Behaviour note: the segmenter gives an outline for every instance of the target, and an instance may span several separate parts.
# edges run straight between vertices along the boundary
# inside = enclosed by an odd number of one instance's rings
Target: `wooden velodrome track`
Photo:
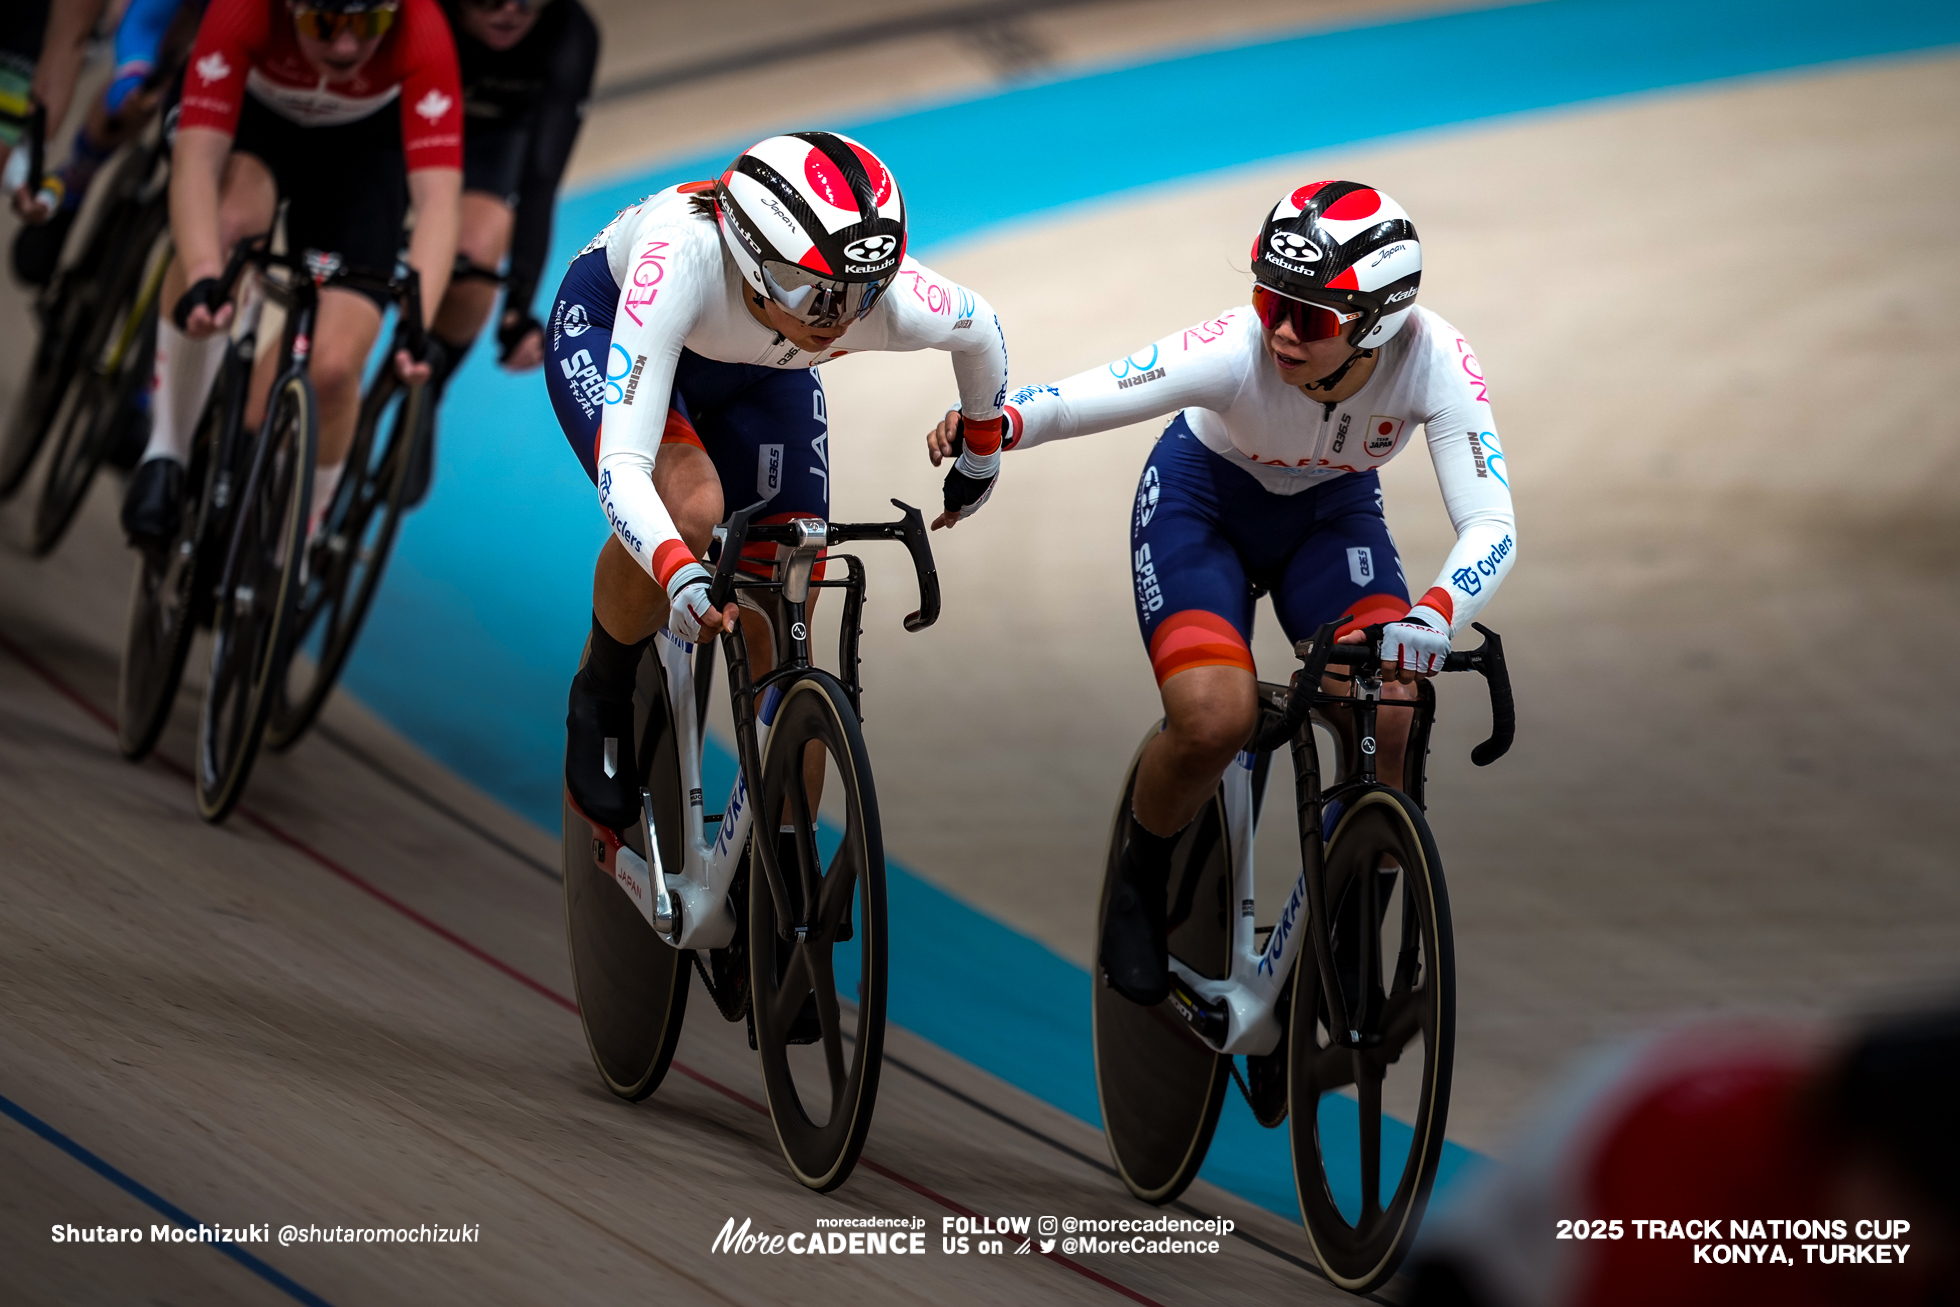
[[[1517,752],[1483,774],[1463,759],[1484,720],[1468,694],[1445,713],[1432,765],[1432,815],[1452,874],[1461,986],[1454,1138],[1495,1151],[1545,1077],[1592,1040],[1688,1009],[1830,1015],[1951,976],[1956,697],[1938,653],[1960,634],[1954,409],[1960,266],[1950,228],[1960,190],[1960,63],[1932,57],[1637,98],[1242,171],[963,244],[932,261],[990,296],[1011,330],[1018,382],[1069,374],[1240,300],[1246,218],[1305,175],[1357,175],[1394,193],[1421,223],[1431,270],[1423,298],[1478,342],[1514,469],[1522,561],[1488,619],[1512,646],[1522,712]],[[746,1041],[698,1002],[668,1085],[632,1109],[599,1087],[569,1004],[554,837],[498,807],[343,695],[316,740],[260,764],[241,814],[215,830],[197,821],[185,778],[195,687],[152,764],[124,765],[108,726],[129,563],[114,522],[118,485],[104,477],[70,539],[48,560],[0,555],[0,1054],[0,1298],[29,1302],[871,1301],[1334,1300],[1289,1222],[1202,1182],[1185,1202],[1240,1223],[1217,1257],[943,1257],[942,1216],[1147,1215],[1111,1178],[1094,1129],[908,1033],[897,1030],[865,1164],[838,1195],[805,1194],[782,1169]],[[1015,457],[995,503],[938,547],[949,603],[937,645],[866,630],[879,710],[868,721],[891,848],[928,879],[1085,967],[1107,794],[1155,701],[1128,610],[1123,520],[1150,429]],[[907,91],[981,86],[996,60],[1119,58],[1299,19],[1276,4],[1065,8],[1006,32],[910,35]],[[920,423],[945,393],[943,366],[866,355],[825,374],[860,465],[902,468],[889,485],[841,481],[837,516],[872,515],[890,492],[925,501],[935,478],[916,458]],[[634,162],[636,114],[664,113],[696,145],[753,127],[708,92],[761,85],[827,94],[866,81],[793,61],[600,103],[579,165],[589,172]],[[245,1246],[253,1265],[210,1248],[51,1243],[50,1227],[165,1223],[159,1202],[213,1225],[478,1226],[477,1243],[440,1246]],[[707,1248],[728,1217],[787,1233],[833,1217],[923,1217],[924,1258],[721,1258]],[[617,5],[605,77],[617,85],[753,42],[697,14],[678,38]],[[1419,452],[1386,476],[1391,517],[1412,574],[1427,574],[1448,535]],[[9,288],[0,401],[10,402],[30,328]],[[996,650],[949,701],[936,662],[965,647]],[[1139,279],[1122,234],[1175,231]],[[923,5],[838,6],[877,19]],[[1284,654],[1262,630],[1262,668]]]

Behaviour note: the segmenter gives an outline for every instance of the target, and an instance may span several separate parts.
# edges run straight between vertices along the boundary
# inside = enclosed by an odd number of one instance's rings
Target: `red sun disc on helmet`
[[[836,208],[855,212],[858,206],[847,180],[834,162],[820,150],[812,148],[805,158],[805,178],[817,194]]]
[[[1289,198],[1289,202],[1295,209],[1304,210],[1307,204],[1318,191],[1329,183],[1325,181],[1317,181],[1298,188]]]
[[[851,148],[865,169],[873,188],[875,205],[881,207],[887,203],[891,197],[893,189],[891,177],[877,158],[853,142]]]
[[[1372,189],[1361,189],[1340,197],[1323,211],[1323,218],[1339,221],[1357,221],[1365,219],[1380,211],[1381,203],[1379,194]]]

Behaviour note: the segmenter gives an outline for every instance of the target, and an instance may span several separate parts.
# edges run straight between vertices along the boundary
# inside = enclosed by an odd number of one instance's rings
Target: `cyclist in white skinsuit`
[[[1025,387],[1010,396],[1005,448],[1017,450],[1176,413],[1145,466],[1131,524],[1137,617],[1165,703],[1167,728],[1145,748],[1117,886],[1106,921],[1101,958],[1115,988],[1139,1002],[1155,1004],[1167,994],[1162,890],[1174,837],[1194,816],[1256,722],[1256,678],[1249,646],[1255,590],[1269,591],[1287,637],[1297,640],[1336,620],[1342,639],[1359,640],[1361,626],[1384,624],[1384,653],[1400,682],[1439,670],[1451,639],[1490,599],[1514,562],[1516,534],[1505,461],[1476,354],[1448,321],[1414,305],[1421,274],[1420,244],[1406,213],[1380,191],[1351,182],[1317,182],[1290,192],[1270,211],[1254,246],[1254,300],[1059,384]],[[1457,539],[1435,582],[1414,604],[1382,514],[1377,470],[1410,442],[1421,426]],[[1380,775],[1399,782],[1409,713],[1391,712],[1380,721]],[[944,423],[928,439],[935,457],[950,448]],[[1413,684],[1390,683],[1388,697],[1413,697]]]
[[[572,261],[547,329],[547,382],[564,432],[595,484],[612,533],[597,564],[589,661],[573,683],[568,727],[567,785],[587,817],[616,828],[635,819],[638,775],[628,762],[633,674],[643,642],[663,623],[685,640],[718,631],[736,618],[733,603],[718,613],[706,602],[710,574],[701,562],[713,526],[735,509],[766,501],[764,522],[829,515],[828,417],[816,366],[855,351],[936,349],[951,352],[966,444],[946,482],[945,509],[957,518],[975,511],[990,492],[998,467],[1008,363],[1000,325],[985,300],[905,256],[904,202],[887,169],[863,146],[829,132],[772,137],[744,151],[717,182],[670,188],[623,212]]]

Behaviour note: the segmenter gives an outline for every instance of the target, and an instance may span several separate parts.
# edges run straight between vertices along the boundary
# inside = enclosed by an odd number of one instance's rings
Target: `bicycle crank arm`
[[[669,891],[658,846],[650,791],[641,788],[643,841],[649,856],[644,864],[650,872],[652,895],[652,912],[650,923],[663,940],[671,946],[678,946],[682,926],[679,900]],[[631,854],[631,850],[622,848],[620,856],[624,859]]]
[[[1168,1000],[1173,1009],[1207,1045],[1215,1049],[1223,1045],[1230,1031],[1230,1015],[1228,1004],[1207,1000],[1185,984],[1182,978],[1173,971]]]

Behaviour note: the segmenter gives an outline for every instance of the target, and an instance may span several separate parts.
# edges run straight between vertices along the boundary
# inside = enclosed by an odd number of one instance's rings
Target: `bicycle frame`
[[[1333,650],[1331,623],[1295,650],[1307,663],[1290,686],[1259,683],[1263,723],[1223,776],[1224,838],[1231,869],[1229,968],[1224,980],[1200,976],[1173,955],[1170,1005],[1205,1044],[1220,1054],[1268,1054],[1277,1046],[1283,1032],[1275,1009],[1309,936],[1316,938],[1315,962],[1322,970],[1323,993],[1339,996],[1327,937],[1322,807],[1330,797],[1375,786],[1376,715],[1381,706],[1404,706],[1415,715],[1408,745],[1419,769],[1433,712],[1433,696],[1425,691],[1415,700],[1383,700],[1378,627],[1368,628],[1369,643],[1340,659],[1355,664],[1350,696],[1327,695],[1319,686]],[[1258,799],[1259,756],[1288,744],[1294,762],[1302,870],[1265,944],[1257,943],[1253,849]],[[1477,765],[1488,765],[1508,749],[1512,730],[1510,691],[1499,637],[1479,625],[1488,642],[1476,652],[1451,654],[1446,670],[1479,670],[1492,686],[1493,736],[1472,753]],[[1311,710],[1316,704],[1347,703],[1354,714],[1357,766],[1323,794],[1312,721],[1331,726]],[[1371,1017],[1364,994],[1362,1010],[1345,1014],[1337,1041],[1359,1043]]]
[[[899,539],[912,550],[921,590],[921,609],[904,619],[907,630],[919,631],[937,619],[938,594],[922,517],[917,510],[894,501],[906,514],[898,523],[850,526],[803,518],[778,526],[750,526],[754,507],[740,511],[716,531],[722,548],[711,601],[717,609],[740,590],[774,591],[782,596],[786,651],[782,660],[760,679],[753,678],[741,625],[722,636],[737,743],[737,773],[720,815],[705,812],[700,767],[706,715],[706,647],[660,630],[653,643],[662,667],[666,711],[675,733],[685,811],[680,868],[664,866],[648,791],[642,791],[645,858],[606,831],[606,866],[662,940],[678,949],[721,949],[733,940],[737,926],[729,892],[745,856],[754,817],[750,776],[760,776],[760,760],[784,684],[813,668],[806,608],[812,588],[845,590],[839,637],[840,679],[854,708],[859,704],[858,651],[865,574],[860,559],[844,554],[827,561],[846,566],[844,580],[813,580],[814,567],[826,546],[857,539]],[[752,539],[779,543],[779,559],[772,580],[741,578],[735,569],[746,542]],[[778,922],[794,922],[773,839],[757,842],[766,889],[775,896]]]
[[[648,839],[649,860],[622,843],[609,850],[609,869],[652,927],[671,946],[683,949],[720,948],[730,943],[738,926],[727,895],[747,850],[747,838],[754,814],[749,798],[747,768],[739,765],[711,841],[703,801],[701,754],[705,736],[703,715],[698,712],[694,663],[698,646],[662,629],[653,642],[664,673],[665,710],[676,734],[681,786],[686,796],[681,868],[665,867],[657,837]],[[765,734],[773,719],[775,696],[767,696],[756,716]]]

